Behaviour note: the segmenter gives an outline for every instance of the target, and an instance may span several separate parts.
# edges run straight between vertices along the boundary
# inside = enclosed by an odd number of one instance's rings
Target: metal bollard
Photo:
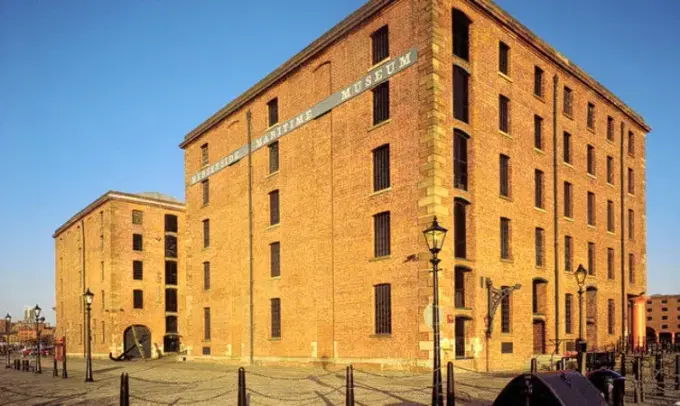
[[[241,366],[238,371],[238,406],[246,406],[247,404],[246,392],[245,369]]]
[[[664,396],[665,394],[664,372],[663,367],[663,360],[661,354],[657,354],[655,360],[655,369],[656,375],[657,387],[656,396]]]
[[[446,400],[446,406],[455,406],[454,382],[454,376],[453,363],[449,361],[447,364],[447,377]]]
[[[346,393],[345,406],[354,406],[354,394],[353,373],[353,369],[351,365],[349,365],[346,370]]]
[[[625,388],[625,379],[618,379],[614,380],[613,387],[613,399],[612,406],[624,406]]]
[[[58,377],[58,372],[57,361],[55,357],[53,360],[53,377]]]
[[[30,361],[28,360],[23,360],[23,371],[25,372],[29,372],[30,370]]]
[[[621,356],[621,361],[620,374],[625,377],[626,375],[626,358],[625,353],[622,353]]]
[[[680,390],[680,355],[676,355],[675,362],[675,391]]]
[[[129,377],[127,373],[121,373],[120,388],[120,406],[129,406]]]
[[[640,390],[640,402],[644,403],[645,401],[644,379],[644,375],[643,362],[644,358],[640,356],[639,361],[639,381],[638,379]]]
[[[525,401],[524,404],[526,406],[531,406],[532,404],[532,400],[533,390],[532,381],[533,375],[529,374],[525,374],[524,377],[524,388],[523,393]]]
[[[534,374],[537,372],[537,360],[536,358],[532,358],[531,361],[531,373]]]

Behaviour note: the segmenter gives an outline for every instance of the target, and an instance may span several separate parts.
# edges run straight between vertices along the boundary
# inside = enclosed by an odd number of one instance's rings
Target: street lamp
[[[440,349],[439,315],[438,302],[438,265],[440,261],[437,256],[441,250],[448,230],[439,225],[435,216],[430,227],[423,231],[429,250],[433,256],[430,260],[433,268],[432,272],[433,276],[433,297],[432,322],[434,337],[434,355],[432,401],[433,406],[443,406],[443,394],[441,370]]]
[[[44,317],[40,317],[41,309],[37,303],[34,309],[35,322],[36,336],[36,361],[35,374],[42,374],[41,367],[41,359],[40,338],[40,332],[39,327],[41,322],[44,322]]]
[[[87,320],[87,324],[86,329],[87,333],[86,342],[86,349],[85,382],[94,382],[92,375],[91,343],[91,337],[90,318],[91,306],[93,299],[94,294],[88,288],[83,295],[84,300],[86,304]]]
[[[579,288],[578,292],[579,298],[579,339],[578,337],[579,345],[579,352],[583,342],[583,333],[582,310],[582,302],[583,288],[587,275],[587,270],[580,264],[575,272],[576,280]]]
[[[11,320],[11,316],[8,312],[5,318],[6,342],[7,346],[6,351],[7,349],[7,354],[6,368],[11,368],[10,361],[10,340]]]

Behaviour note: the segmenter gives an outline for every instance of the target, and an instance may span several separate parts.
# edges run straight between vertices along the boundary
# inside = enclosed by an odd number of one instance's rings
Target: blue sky
[[[5,179],[0,197],[0,313],[20,314],[24,305],[39,303],[45,310],[54,305],[52,232],[64,221],[108,189],[130,192],[159,191],[183,198],[183,164],[179,141],[190,130],[362,4],[362,0],[327,1],[305,0],[236,2],[212,0],[34,1],[0,0],[0,170]],[[654,131],[647,138],[648,293],[680,293],[680,274],[677,270],[680,220],[674,207],[680,195],[673,182],[680,177],[680,165],[674,157],[680,144],[671,123],[679,115],[677,68],[680,63],[678,47],[680,3],[672,0],[652,2],[645,8],[630,0],[571,0],[501,0],[497,3],[643,115]]]

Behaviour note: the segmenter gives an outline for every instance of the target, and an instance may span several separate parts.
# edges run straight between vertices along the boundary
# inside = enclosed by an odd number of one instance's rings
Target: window
[[[166,333],[177,333],[177,316],[166,316]]]
[[[572,114],[572,93],[571,89],[565,86],[564,88],[563,103],[563,113],[569,116],[573,115]]]
[[[139,210],[132,210],[132,224],[140,225],[143,224],[143,212]]]
[[[464,13],[456,9],[452,9],[452,32],[453,54],[454,55],[465,60],[469,60],[469,29],[470,21]]]
[[[595,175],[596,167],[595,148],[591,145],[587,145],[587,173],[593,175]]]
[[[572,271],[572,262],[573,257],[572,242],[572,237],[568,235],[564,237],[564,261],[565,271],[570,272]]]
[[[105,291],[103,290],[101,290],[101,296],[100,294],[101,300],[100,299],[101,304],[101,310],[105,310]]]
[[[628,134],[628,154],[632,156],[636,155],[635,154],[635,150],[634,133],[631,131],[629,131]]]
[[[458,66],[454,66],[453,79],[453,113],[455,119],[468,123],[469,121],[469,74],[462,68]]]
[[[567,334],[571,334],[572,332],[572,311],[573,295],[571,294],[566,294],[565,297],[565,333]]]
[[[614,139],[614,120],[611,116],[607,116],[607,139],[611,141],[615,140]]]
[[[134,260],[136,261],[133,261],[133,280],[143,280],[143,262],[138,260]]]
[[[270,274],[271,278],[280,276],[280,242],[275,242],[270,244]]]
[[[269,199],[270,203],[269,207],[270,221],[270,225],[275,225],[280,223],[279,200],[279,190],[275,190],[269,193]]]
[[[634,213],[632,209],[628,209],[628,237],[629,241],[634,239]]]
[[[510,304],[511,306],[510,299],[510,295],[506,295],[501,302],[501,333],[510,333]],[[507,289],[507,286],[501,286],[501,289]]]
[[[510,219],[502,217],[500,221],[500,255],[502,259],[510,259],[511,255],[510,238]]]
[[[499,71],[505,75],[509,75],[509,68],[510,48],[508,45],[502,42],[499,42]]]
[[[268,126],[270,127],[278,123],[279,118],[278,117],[278,98],[274,98],[267,103],[268,111]]]
[[[164,217],[165,228],[165,232],[172,232],[177,233],[178,229],[177,215],[166,214]]]
[[[143,239],[141,234],[133,234],[133,251],[143,251]]]
[[[573,218],[573,196],[572,192],[573,188],[572,184],[569,182],[564,182],[564,216],[568,218]]]
[[[455,199],[454,202],[454,254],[456,258],[467,258],[466,251],[466,214],[467,202],[461,199]]]
[[[510,129],[509,128],[510,123],[509,114],[509,99],[501,94],[499,97],[499,130],[505,133],[509,133]]]
[[[628,258],[629,278],[629,283],[633,284],[634,282],[635,284],[635,267],[634,254],[630,253],[629,252]]]
[[[276,141],[268,145],[269,157],[269,173],[271,174],[279,171],[279,143],[280,142]]]
[[[177,312],[177,289],[169,288],[165,290],[165,311],[168,312]]]
[[[587,107],[587,127],[590,129],[594,129],[595,125],[595,108],[594,104],[588,102]]]
[[[381,257],[390,255],[390,212],[383,212],[378,214],[374,215],[374,257]]]
[[[534,147],[540,150],[544,149],[543,148],[543,138],[542,136],[543,120],[539,115],[534,115]]]
[[[615,279],[614,266],[614,249],[612,248],[608,248],[607,251],[607,271],[608,279],[612,280]]]
[[[591,192],[588,192],[587,197],[587,221],[588,225],[590,225],[594,226],[596,223],[596,219],[595,198],[595,194]]]
[[[143,291],[141,290],[133,290],[133,308],[136,309],[143,309]]]
[[[668,320],[668,316],[662,316],[661,319],[664,320]]]
[[[389,143],[373,150],[373,191],[379,191],[390,187],[390,154]]]
[[[201,182],[202,188],[202,197],[203,203],[202,201],[203,206],[207,205],[209,202],[209,179],[206,179]]]
[[[165,257],[170,258],[177,258],[177,250],[178,252],[177,243],[177,237],[172,235],[166,235],[165,238]]]
[[[542,170],[535,169],[535,174],[534,178],[535,182],[535,207],[540,208],[544,208],[544,197],[543,193],[544,179],[544,174]]]
[[[510,158],[505,155],[500,155],[499,161],[500,171],[500,196],[510,197]]]
[[[544,250],[544,228],[535,228],[535,262],[537,267],[542,267],[545,265]]]
[[[168,285],[177,285],[177,262],[175,261],[165,261],[165,284]]]
[[[207,340],[206,341],[211,339],[211,325],[210,308],[205,306],[204,311],[203,325],[204,329],[204,340]]]
[[[615,231],[614,218],[614,205],[613,201],[609,200],[607,202],[607,229],[610,233]]]
[[[203,225],[203,248],[208,248],[210,245],[210,221],[209,219],[205,219],[202,221]]]
[[[570,163],[572,162],[571,157],[571,134],[567,132],[563,132],[563,161],[566,163]]]
[[[595,244],[591,242],[588,242],[587,250],[588,270],[588,274],[591,275],[595,275],[596,271],[595,266],[596,268],[596,253]]]
[[[391,334],[391,288],[390,284],[380,284],[374,286],[375,306],[374,310],[375,314],[375,334]]]
[[[630,194],[634,194],[634,173],[632,168],[628,168],[628,193]]]
[[[454,183],[454,187],[459,189],[466,190],[468,186],[467,145],[468,135],[459,130],[454,130]]]
[[[102,339],[101,343],[105,343],[106,339],[105,327],[105,323],[103,320],[101,323]]]
[[[386,25],[376,31],[371,35],[372,47],[372,64],[375,65],[389,57],[389,49],[388,26]]]
[[[101,261],[100,264],[100,277],[101,281],[104,281],[105,277],[104,261]],[[61,279],[62,282],[61,282],[63,286],[63,279]]]
[[[203,262],[203,287],[205,291],[210,290],[210,282],[211,284],[210,275],[210,262],[205,261],[207,262]]]
[[[272,298],[271,301],[271,338],[281,338],[281,313],[280,298]]]
[[[465,274],[467,270],[461,267],[455,267],[454,274],[454,285],[455,291],[454,300],[454,304],[456,308],[465,308]]]
[[[209,159],[208,148],[208,144],[206,143],[201,146],[201,166],[204,166],[208,164]]]
[[[542,98],[543,96],[543,79],[544,73],[542,69],[537,66],[535,66],[534,71],[534,95],[535,95]]]
[[[615,325],[614,327],[615,320],[614,322],[615,307],[614,300],[612,299],[608,299],[608,334],[614,334]]]
[[[385,82],[375,87],[372,91],[373,95],[373,125],[376,125],[389,119],[390,112],[389,111],[389,82]]]
[[[607,169],[606,167],[607,173],[607,183],[612,184],[613,186],[614,182],[613,161],[613,157],[609,156],[607,156]]]

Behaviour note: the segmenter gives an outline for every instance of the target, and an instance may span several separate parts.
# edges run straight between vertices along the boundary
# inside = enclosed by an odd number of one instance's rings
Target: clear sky
[[[361,5],[364,0],[292,0],[282,1],[166,0],[66,1],[0,0],[0,171],[5,179],[0,190],[0,312],[20,316],[24,305],[39,303],[44,310],[54,306],[53,257],[53,230],[105,191],[113,189],[129,192],[158,191],[184,199],[182,151],[177,146],[186,133]],[[680,64],[679,26],[680,2],[671,0],[642,3],[630,0],[499,0],[501,6],[645,117],[653,130],[647,138],[647,193],[648,293],[680,293],[679,218],[676,208],[680,193],[674,181],[680,177],[680,165],[675,157],[680,141],[674,134],[671,121],[679,116],[677,68]],[[53,320],[53,312],[46,311],[47,318]]]

